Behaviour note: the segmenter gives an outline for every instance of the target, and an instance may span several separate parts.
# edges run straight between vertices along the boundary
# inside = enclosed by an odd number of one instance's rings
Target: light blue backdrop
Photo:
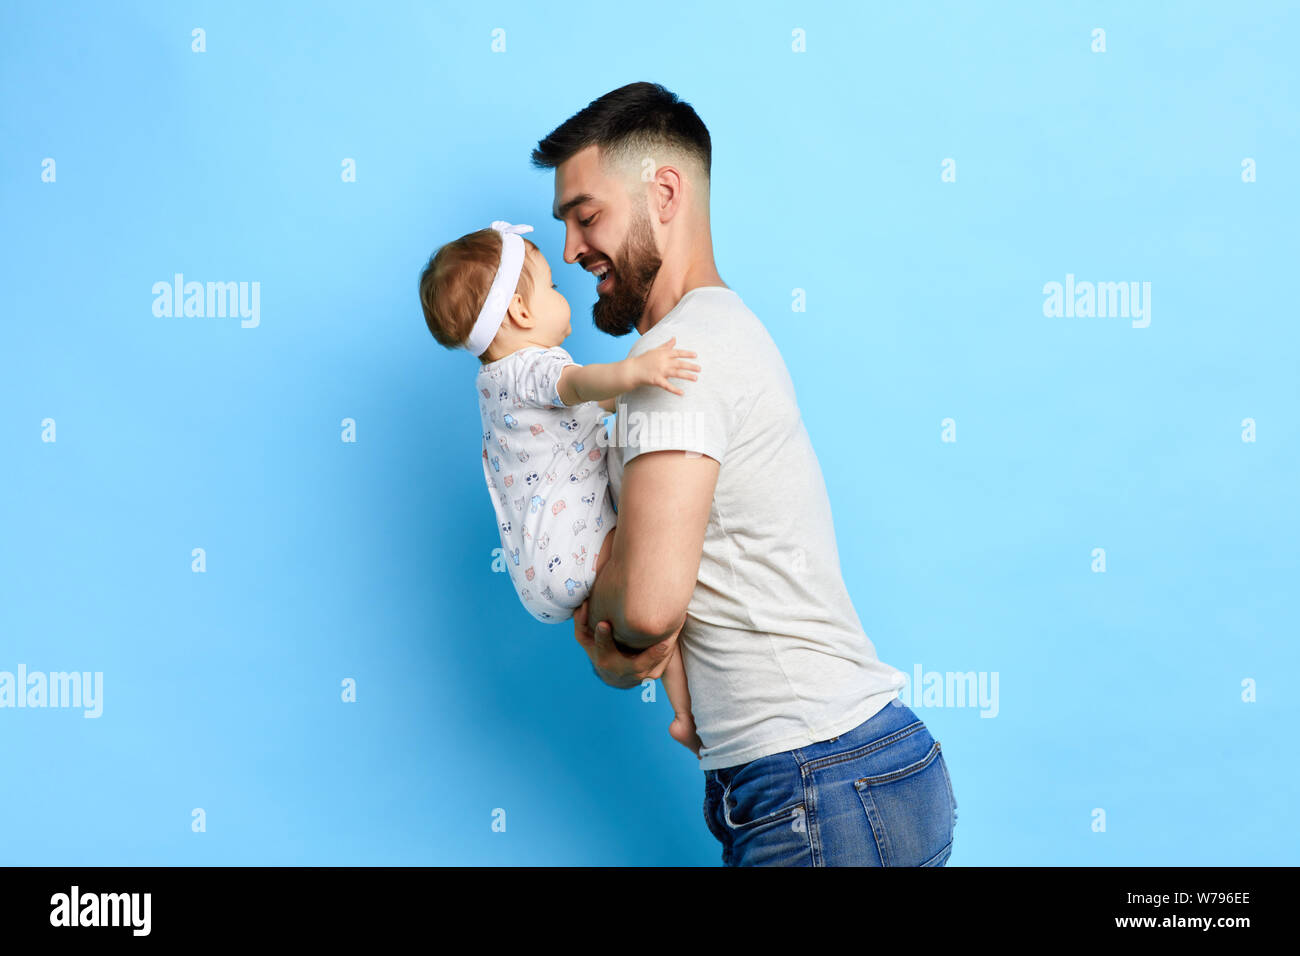
[[[6,4],[0,7],[0,281],[0,670],[103,672],[102,717],[71,709],[0,709],[0,862],[31,864],[718,864],[694,759],[666,735],[670,707],[598,684],[569,627],[535,623],[490,564],[497,534],[480,467],[472,359],[436,347],[417,307],[416,276],[436,245],[499,218],[531,223],[574,310],[570,351],[583,362],[618,360],[632,344],[593,331],[591,279],[560,260],[562,229],[550,217],[553,178],[527,164],[535,141],[598,95],[636,79],[662,82],[696,107],[714,137],[712,212],[718,267],[781,345],[827,479],[846,582],[880,657],[907,673],[997,675],[998,707],[913,705],[943,744],[960,808],[952,864],[1279,864],[1296,862],[1297,482],[1297,93],[1291,4],[668,4],[587,11],[531,4]],[[259,320],[155,317],[153,283],[186,280],[260,283]],[[1151,283],[1150,320],[1044,316],[1044,284],[1076,280]],[[357,703],[340,701],[343,679],[356,680]]]

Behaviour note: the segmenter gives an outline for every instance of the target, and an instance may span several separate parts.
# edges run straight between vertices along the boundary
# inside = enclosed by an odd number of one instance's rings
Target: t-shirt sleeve
[[[624,423],[615,422],[616,436],[623,442],[623,467],[638,455],[652,451],[679,450],[708,456],[721,463],[731,440],[735,423],[732,405],[733,395],[724,371],[726,363],[709,359],[716,351],[715,338],[693,341],[691,337],[679,335],[675,347],[694,351],[698,354],[692,361],[701,366],[697,380],[671,378],[670,383],[684,392],[679,396],[657,386],[642,386],[620,396],[619,416],[626,416]]]
[[[520,400],[527,406],[549,408],[566,407],[558,392],[558,383],[561,373],[566,366],[576,364],[567,351],[558,347],[547,349],[538,348],[526,352],[514,366],[511,387],[512,396]]]

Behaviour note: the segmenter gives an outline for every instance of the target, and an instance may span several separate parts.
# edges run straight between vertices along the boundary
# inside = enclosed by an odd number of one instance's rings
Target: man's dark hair
[[[635,158],[637,154],[652,156],[656,147],[683,151],[699,161],[707,176],[711,176],[711,140],[707,129],[693,108],[660,84],[638,81],[605,94],[571,117],[540,141],[532,153],[532,164],[539,169],[553,169],[590,145],[599,145],[603,162]]]

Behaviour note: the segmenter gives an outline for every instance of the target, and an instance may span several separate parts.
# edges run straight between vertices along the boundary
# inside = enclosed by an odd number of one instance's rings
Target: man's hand
[[[608,621],[600,621],[593,630],[588,625],[588,601],[583,601],[574,612],[575,638],[590,658],[596,675],[605,683],[616,688],[627,689],[638,686],[644,679],[658,679],[665,669],[675,646],[680,630],[669,638],[634,655],[625,654],[616,644]]]

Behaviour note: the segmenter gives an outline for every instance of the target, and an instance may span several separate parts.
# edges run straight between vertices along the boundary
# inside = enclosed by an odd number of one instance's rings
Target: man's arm
[[[646,649],[674,636],[683,624],[696,581],[720,463],[708,456],[676,450],[641,453],[626,465],[619,502],[618,530],[608,563],[602,565],[589,598],[588,619],[593,630],[600,621],[610,621],[614,639],[632,649]],[[605,651],[584,643],[601,677],[613,686],[633,686],[654,667],[650,662],[666,654],[629,657],[608,646]]]

